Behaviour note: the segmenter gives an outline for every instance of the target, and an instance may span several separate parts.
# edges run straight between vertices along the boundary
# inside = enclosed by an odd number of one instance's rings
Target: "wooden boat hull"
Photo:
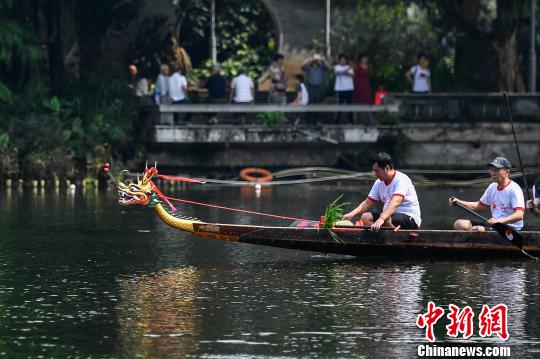
[[[437,230],[419,230],[413,231],[403,230],[398,232],[388,231],[373,232],[354,228],[337,228],[333,231],[344,241],[338,244],[326,229],[282,227],[248,226],[223,224],[193,223],[193,234],[198,236],[245,243],[300,250],[349,255],[361,257],[378,256],[396,256],[403,257],[432,256],[503,257],[507,258],[518,257],[524,257],[523,253],[509,241],[500,237],[496,232],[472,232]],[[525,240],[524,249],[531,254],[540,256],[540,232],[529,232],[521,232]]]

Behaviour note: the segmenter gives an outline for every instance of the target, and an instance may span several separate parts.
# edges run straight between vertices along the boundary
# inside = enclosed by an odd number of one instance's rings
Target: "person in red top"
[[[501,223],[506,224],[519,231],[523,226],[523,221],[525,204],[523,192],[518,184],[511,180],[509,176],[511,165],[509,161],[503,157],[496,157],[488,166],[490,171],[490,175],[493,181],[488,187],[479,201],[471,202],[464,201],[454,197],[449,199],[450,207],[458,203],[472,210],[477,211],[487,208],[491,208],[492,218],[488,219],[488,224]],[[464,219],[457,219],[454,224],[454,230],[473,231],[485,231],[485,223],[478,222]]]
[[[361,104],[371,104],[373,100],[372,96],[372,92],[370,82],[370,73],[369,58],[367,54],[363,53],[358,56],[356,64],[354,68],[354,85],[353,102]]]

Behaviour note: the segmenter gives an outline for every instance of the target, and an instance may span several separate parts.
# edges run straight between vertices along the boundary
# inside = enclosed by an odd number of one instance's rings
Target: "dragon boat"
[[[244,225],[213,223],[178,216],[174,207],[167,196],[163,195],[151,179],[156,176],[163,179],[202,183],[193,179],[160,175],[155,167],[146,168],[141,178],[134,182],[125,184],[113,177],[107,165],[104,169],[117,187],[119,195],[119,204],[124,206],[137,205],[151,207],[159,218],[168,226],[201,237],[227,241],[246,243],[299,250],[367,257],[374,256],[395,256],[413,258],[421,256],[466,257],[482,257],[523,258],[523,250],[534,256],[540,255],[540,231],[524,231],[518,232],[523,238],[523,243],[518,247],[495,231],[469,232],[450,230],[388,230],[373,232],[368,227],[354,226],[336,226],[330,229],[317,228],[318,221],[297,221],[291,226],[286,227],[253,225]]]

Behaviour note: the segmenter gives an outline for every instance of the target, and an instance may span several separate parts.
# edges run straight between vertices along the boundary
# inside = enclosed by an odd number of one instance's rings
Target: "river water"
[[[513,358],[540,357],[540,264],[529,260],[490,260],[392,259],[383,257],[366,259],[287,250],[198,238],[168,228],[146,207],[118,207],[115,191],[41,191],[4,189],[0,196],[0,357],[145,357],[260,358],[327,357],[356,358],[416,358],[418,345],[426,344],[425,331],[416,326],[417,316],[426,312],[429,300],[447,311],[435,327],[436,345],[510,346]],[[327,204],[343,193],[345,201],[357,201],[365,196],[367,188],[338,186],[287,186],[264,189],[258,196],[254,189],[206,185],[168,193],[183,198],[303,218],[319,218]],[[464,214],[446,206],[446,198],[453,194],[473,200],[481,195],[481,188],[460,192],[450,188],[418,188],[425,228],[449,228],[455,217]],[[496,336],[480,338],[477,319],[484,304],[493,306],[499,303],[507,304],[509,339],[505,343]],[[278,225],[287,225],[286,221],[256,217],[201,207],[179,205],[180,212],[208,221]],[[467,340],[450,338],[445,329],[448,304],[471,307],[474,312],[474,335]]]

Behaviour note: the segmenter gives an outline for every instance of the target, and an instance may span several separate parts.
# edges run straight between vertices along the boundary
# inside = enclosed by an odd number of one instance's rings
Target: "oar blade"
[[[493,223],[492,227],[500,236],[508,240],[513,244],[519,248],[522,249],[524,240],[522,235],[518,232],[510,227],[502,223]]]

